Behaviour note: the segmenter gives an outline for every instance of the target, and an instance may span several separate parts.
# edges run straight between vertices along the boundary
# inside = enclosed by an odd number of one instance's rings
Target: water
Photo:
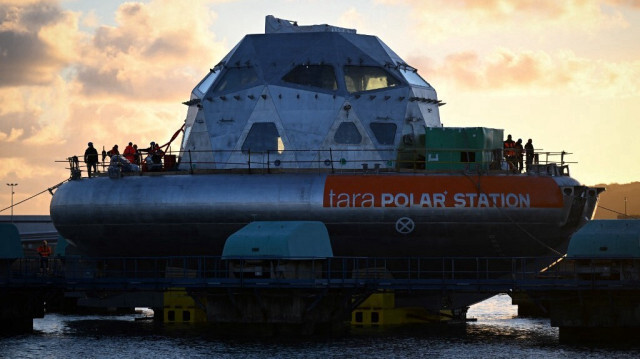
[[[292,338],[223,338],[196,327],[167,325],[159,326],[149,321],[135,320],[136,316],[67,316],[49,313],[45,318],[34,320],[34,334],[0,338],[0,357],[7,358],[230,358],[431,358],[435,357],[460,358],[640,358],[640,341],[635,345],[572,345],[558,344],[558,330],[549,326],[548,320],[516,318],[517,310],[507,295],[499,295],[471,307],[467,316],[478,320],[464,325],[431,328],[419,327],[380,330],[370,329],[353,330],[350,335],[332,338],[322,337]]]

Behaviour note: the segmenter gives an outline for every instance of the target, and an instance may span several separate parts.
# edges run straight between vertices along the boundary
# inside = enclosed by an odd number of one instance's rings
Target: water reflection
[[[103,358],[124,357],[201,358],[359,358],[363,357],[416,358],[449,357],[464,358],[493,357],[497,358],[530,357],[560,358],[573,357],[602,358],[635,358],[640,356],[640,347],[565,345],[558,344],[558,329],[550,327],[547,319],[516,318],[517,307],[512,306],[509,296],[504,295],[495,297],[471,307],[468,315],[478,321],[456,325],[417,326],[377,329],[355,328],[350,335],[338,337],[270,338],[258,338],[247,336],[224,337],[214,334],[204,326],[178,325],[159,325],[150,321],[138,320],[133,315],[115,316],[68,316],[52,314],[34,321],[34,334],[0,339],[0,356],[11,358],[47,357],[58,358]]]

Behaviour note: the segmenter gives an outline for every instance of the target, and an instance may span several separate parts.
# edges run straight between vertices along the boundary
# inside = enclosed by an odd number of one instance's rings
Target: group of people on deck
[[[523,169],[523,157],[526,157],[526,168],[528,169],[534,160],[534,147],[532,143],[532,139],[528,139],[528,141],[523,147],[521,138],[514,142],[510,133],[507,138],[503,143],[503,154],[506,162],[512,172],[517,173],[521,173]]]
[[[142,158],[142,152],[148,153],[145,163],[153,168],[161,167],[162,156],[165,154],[157,143],[151,142],[149,148],[139,150],[137,145],[131,142],[130,141],[121,155],[131,163],[140,166]],[[90,141],[84,155],[84,161],[87,165],[88,177],[92,177],[92,172],[97,175],[98,152]],[[102,154],[102,160],[104,161],[106,157],[110,157],[120,155],[117,143],[108,152],[103,149]]]

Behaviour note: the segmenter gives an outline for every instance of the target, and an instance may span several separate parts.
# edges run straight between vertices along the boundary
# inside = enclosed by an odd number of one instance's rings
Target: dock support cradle
[[[43,292],[38,290],[29,290],[19,289],[15,290],[9,289],[4,289],[0,294],[0,322],[3,323],[0,327],[0,334],[19,334],[32,332],[33,328],[33,318],[43,318],[45,311],[45,296]]]

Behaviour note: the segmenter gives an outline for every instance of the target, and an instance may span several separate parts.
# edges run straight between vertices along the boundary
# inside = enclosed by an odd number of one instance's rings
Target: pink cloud
[[[502,49],[483,57],[472,51],[454,53],[446,56],[441,64],[434,64],[433,60],[422,57],[408,58],[411,65],[420,69],[420,74],[429,81],[448,84],[460,90],[472,91],[534,91],[539,92],[558,91],[569,92],[578,95],[595,95],[599,97],[627,97],[640,95],[640,62],[634,61],[606,62],[599,60],[580,58],[571,53],[557,53],[552,55],[542,51],[527,51],[515,52]]]
[[[68,177],[66,158],[83,153],[88,141],[92,141],[100,148],[134,141],[144,148],[150,141],[165,142],[180,126],[187,110],[180,102],[188,99],[193,87],[228,50],[222,43],[216,41],[210,27],[216,16],[211,10],[208,1],[191,1],[189,5],[167,0],[154,0],[143,3],[122,3],[116,15],[116,26],[100,26],[92,33],[83,32],[79,27],[82,15],[62,10],[56,1],[2,1],[0,8],[0,136],[0,160],[3,164],[0,178],[9,181],[19,180],[22,194],[35,193]],[[40,209],[29,204],[22,207],[33,208],[31,213],[40,213],[48,206],[38,202]],[[97,21],[95,14],[90,14],[92,21]],[[49,202],[45,196],[41,202]]]
[[[639,1],[609,0],[592,1],[576,0],[561,1],[553,0],[520,0],[516,1],[504,0],[460,0],[456,1],[442,0],[378,0],[384,4],[390,6],[401,6],[410,7],[408,20],[416,23],[412,27],[418,30],[419,36],[429,43],[438,43],[459,36],[474,36],[481,32],[492,32],[498,34],[514,31],[521,33],[530,31],[532,37],[550,33],[551,28],[563,32],[574,30],[590,33],[608,28],[626,28],[630,22],[619,9],[607,9],[605,5],[623,5],[635,7]]]
[[[190,90],[200,78],[224,53],[223,46],[214,41],[215,37],[208,29],[215,17],[204,2],[195,2],[186,7],[171,1],[159,0],[148,3],[125,3],[119,7],[116,15],[117,27],[103,26],[98,28],[90,44],[83,48],[83,61],[78,64],[78,79],[82,86],[84,96],[104,96],[108,94],[119,98],[136,97],[136,101],[147,100],[154,101],[187,98]],[[197,77],[184,75],[198,73]]]
[[[65,35],[73,36],[67,30],[72,30],[73,16],[68,12],[63,11],[56,3],[49,1],[29,2],[19,3],[4,3],[0,5],[0,87],[27,85],[45,85],[53,81],[56,73],[69,64],[70,60],[64,50],[60,45],[66,43]],[[53,31],[63,36],[52,39],[46,35]],[[54,28],[61,25],[65,30],[61,31]]]
[[[633,8],[637,8],[640,9],[640,0],[605,0],[605,4],[606,3],[617,6],[625,6]]]

